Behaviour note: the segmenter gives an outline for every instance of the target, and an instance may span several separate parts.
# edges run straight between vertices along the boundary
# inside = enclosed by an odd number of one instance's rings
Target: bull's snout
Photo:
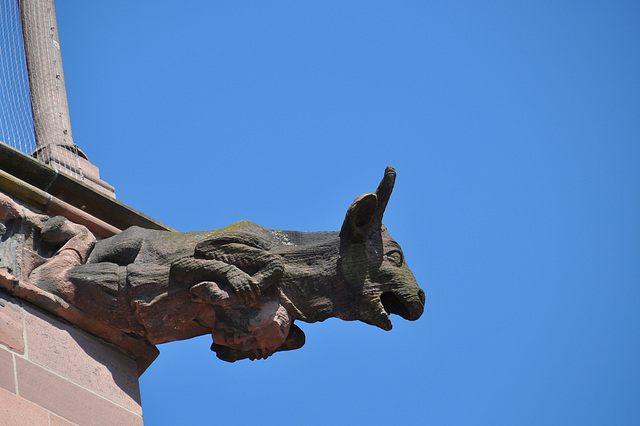
[[[383,307],[387,314],[396,314],[407,320],[417,320],[422,314],[424,310],[425,300],[425,295],[423,290],[418,288],[417,291],[410,292],[404,291],[389,291],[381,294],[380,299]]]

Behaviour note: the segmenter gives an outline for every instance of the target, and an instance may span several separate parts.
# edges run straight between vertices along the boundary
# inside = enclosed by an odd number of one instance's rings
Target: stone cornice
[[[134,225],[150,229],[167,230],[172,231],[173,229],[117,200],[103,194],[73,178],[58,172],[54,169],[3,143],[0,143],[0,171],[4,171],[3,178],[0,182],[0,189],[5,189],[22,201],[29,203],[37,202],[33,207],[42,208],[40,200],[46,193],[115,228],[122,230]],[[17,188],[21,188],[18,195],[13,193]]]

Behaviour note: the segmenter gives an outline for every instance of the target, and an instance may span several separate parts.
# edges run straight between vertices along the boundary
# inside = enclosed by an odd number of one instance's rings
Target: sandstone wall
[[[0,291],[0,425],[46,425],[143,425],[136,362],[97,338],[41,312],[35,308]]]

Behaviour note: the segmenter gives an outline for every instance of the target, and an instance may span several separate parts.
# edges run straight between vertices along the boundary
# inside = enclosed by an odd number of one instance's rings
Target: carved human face
[[[255,359],[266,358],[275,352],[284,342],[287,337],[292,321],[290,316],[284,307],[276,300],[262,300],[258,306],[250,307],[242,304],[235,308],[229,308],[218,314],[212,332],[212,336],[216,346],[223,346],[233,350],[228,352],[236,357],[240,356]]]

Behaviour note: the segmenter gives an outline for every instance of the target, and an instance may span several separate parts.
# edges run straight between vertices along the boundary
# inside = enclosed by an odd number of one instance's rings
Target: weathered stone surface
[[[75,423],[83,425],[143,425],[142,417],[138,414],[132,412],[49,371],[25,359],[16,357],[16,374],[20,396]]]
[[[140,415],[142,414],[137,374],[134,361],[126,357],[121,353],[72,326],[52,319],[33,309],[25,308],[27,312],[25,321],[26,337],[29,350],[29,360],[74,382]]]
[[[0,423],[7,425],[18,425],[45,426],[49,426],[49,418],[47,410],[40,407],[33,403],[3,389],[0,389]]]
[[[209,334],[214,338],[212,348],[220,358],[229,361],[264,358],[278,351],[296,349],[304,345],[304,335],[294,321],[314,322],[336,317],[346,320],[360,320],[387,330],[392,329],[389,314],[394,313],[410,320],[419,318],[424,308],[424,295],[406,264],[401,250],[382,224],[382,217],[395,182],[395,171],[388,167],[377,191],[357,198],[348,210],[341,231],[329,232],[275,231],[244,221],[216,231],[187,233],[169,232],[132,227],[115,236],[99,241],[83,227],[60,217],[41,219],[26,212],[10,220],[32,223],[37,233],[33,250],[46,260],[23,278],[27,285],[58,298],[104,325],[155,344]],[[45,249],[56,253],[47,256]],[[11,279],[4,277],[5,287]]]
[[[1,348],[0,349],[0,387],[9,391],[15,393],[15,380],[14,373],[13,354],[10,352]]]
[[[75,426],[76,424],[68,421],[52,413],[49,413],[49,425],[47,426]]]
[[[6,297],[0,294],[0,344],[4,345],[11,350],[24,355],[25,344],[23,334],[23,323],[22,314],[19,308]]]

